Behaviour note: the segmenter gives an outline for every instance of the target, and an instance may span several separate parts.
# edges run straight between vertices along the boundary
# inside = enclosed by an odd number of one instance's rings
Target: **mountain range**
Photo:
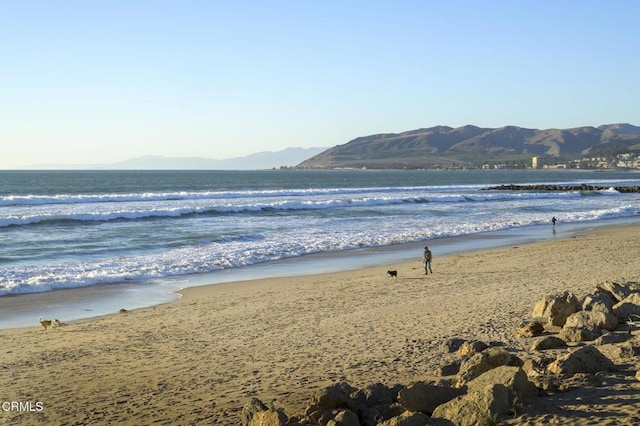
[[[295,147],[274,152],[266,151],[256,153],[246,156],[227,159],[211,159],[199,157],[168,157],[153,155],[142,156],[115,163],[91,164],[46,164],[32,165],[22,168],[35,169],[72,169],[77,170],[81,169],[92,170],[260,170],[294,166],[307,159],[327,149],[326,147],[302,148]]]
[[[153,170],[260,170],[279,168],[318,169],[361,168],[382,169],[407,169],[475,166],[488,163],[510,163],[531,164],[531,156],[540,156],[552,161],[568,161],[585,157],[611,156],[618,153],[631,152],[640,153],[640,127],[625,123],[616,123],[596,127],[588,126],[564,129],[549,129],[541,130],[510,126],[495,128],[486,128],[470,125],[454,128],[446,126],[438,126],[396,133],[389,133],[358,137],[344,144],[333,147],[289,148],[279,151],[263,151],[246,156],[227,159],[213,159],[198,157],[169,157],[150,155],[108,164],[47,164],[31,165],[22,169]]]
[[[595,126],[590,126],[562,129],[551,129],[541,130],[510,126],[495,128],[483,128],[471,125],[454,128],[446,126],[438,126],[397,133],[379,134],[360,137],[322,152],[299,164],[298,168],[324,169],[343,168],[425,168],[476,165],[489,162],[530,162],[532,156],[541,156],[551,160],[565,161],[595,156],[609,156],[615,153],[640,151],[640,127],[624,123]]]

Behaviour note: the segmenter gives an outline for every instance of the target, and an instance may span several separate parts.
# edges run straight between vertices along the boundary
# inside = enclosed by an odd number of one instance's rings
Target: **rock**
[[[500,417],[509,413],[511,407],[509,401],[509,393],[505,386],[500,384],[491,384],[481,389],[465,394],[439,406],[433,412],[432,419],[439,418],[448,420],[458,426],[473,426],[487,424],[497,424]]]
[[[326,426],[360,426],[360,420],[356,414],[349,410],[338,410],[333,419],[329,420],[326,424]]]
[[[628,340],[631,336],[627,332],[623,333],[606,333],[594,340],[594,344],[597,346],[609,344],[615,344],[624,342]]]
[[[637,370],[635,376],[636,380],[640,381],[640,370]]]
[[[462,395],[465,391],[458,388],[448,387],[440,387],[424,382],[417,382],[399,391],[398,396],[398,403],[408,411],[415,412],[421,412],[430,415],[436,407],[458,396]]]
[[[261,411],[254,414],[250,421],[249,426],[285,426],[288,422],[288,418],[285,413],[280,410],[272,410],[270,409],[266,411]]]
[[[615,316],[617,316],[620,322],[624,323],[628,320],[630,315],[640,315],[640,293],[631,293],[625,298],[621,301],[615,304],[612,309]]]
[[[562,294],[547,296],[535,304],[533,311],[532,316],[537,317],[546,318],[549,324],[562,327],[564,324],[568,316],[580,310],[581,309],[581,305],[577,297],[573,293],[565,292]]]
[[[608,293],[597,293],[595,294],[586,296],[582,304],[582,310],[587,311],[593,311],[600,312],[611,313],[613,307],[617,301]]]
[[[574,343],[586,341],[590,341],[594,340],[599,337],[602,333],[600,329],[593,327],[563,327],[560,331],[558,335],[559,338],[568,343]]]
[[[385,421],[401,415],[407,411],[398,403],[394,403],[390,405],[381,405],[373,407],[369,407],[365,408],[361,416],[361,422],[363,426],[376,426]]]
[[[518,337],[524,337],[528,338],[538,336],[542,334],[545,331],[544,326],[542,323],[536,321],[528,324],[516,331],[515,336]]]
[[[602,380],[598,374],[584,373],[578,373],[569,377],[559,376],[549,374],[537,377],[534,380],[537,387],[546,394],[551,394],[570,391],[576,389],[588,387],[596,387],[602,385]]]
[[[558,390],[564,392],[572,390],[577,389],[588,387],[597,387],[602,386],[602,380],[599,374],[589,373],[577,373],[572,376],[561,381],[560,385]]]
[[[622,285],[611,281],[605,281],[604,283],[597,285],[596,290],[596,294],[603,293],[608,295],[617,302],[619,302],[623,300],[631,294],[632,292],[640,290],[638,287],[637,283],[627,283],[626,285]]]
[[[389,405],[393,403],[394,397],[397,393],[399,389],[393,390],[380,383],[367,386],[363,389],[353,392],[349,397],[358,404],[364,407],[372,407],[380,405]]]
[[[329,409],[316,406],[308,406],[307,410],[303,419],[302,424],[325,425],[334,418],[338,411],[334,409]]]
[[[511,354],[505,350],[500,348],[489,348],[484,351],[473,355],[462,362],[458,376],[457,386],[461,387],[467,382],[487,371],[494,368],[505,365],[512,366],[523,366],[522,360],[516,356]]]
[[[382,422],[377,424],[380,426],[418,426],[435,425],[436,423],[432,422],[430,417],[422,413],[417,413],[405,412],[405,413]]]
[[[543,350],[564,348],[568,346],[565,341],[557,337],[553,336],[546,336],[535,340],[529,350],[532,351],[539,351]]]
[[[547,370],[548,365],[555,361],[555,357],[550,356],[543,354],[536,354],[536,355],[524,361],[523,366],[521,367],[526,374],[529,379],[535,378],[542,375],[547,375],[549,374]]]
[[[609,312],[593,311],[580,311],[570,315],[566,320],[564,327],[589,328],[599,328],[609,330],[615,330],[618,326],[618,320],[617,316]]]
[[[623,344],[616,346],[611,354],[618,359],[629,359],[637,357],[640,353],[640,347],[635,340],[631,342],[627,342]]]
[[[557,375],[569,376],[578,373],[594,373],[606,371],[615,371],[615,364],[592,345],[587,345],[570,352],[559,357],[547,367],[548,371]]]
[[[509,392],[509,402],[512,406],[515,401],[526,402],[538,396],[538,391],[535,385],[528,380],[527,376],[521,367],[504,366],[500,366],[486,372],[469,382],[467,388],[468,392],[474,392],[479,391],[488,385],[495,384],[499,384],[504,385]]]
[[[442,353],[453,353],[459,350],[460,346],[464,343],[465,343],[465,340],[460,338],[449,338],[442,343],[439,348]]]
[[[464,356],[478,353],[488,348],[489,345],[481,341],[464,341],[456,352],[460,356]]]
[[[263,411],[267,411],[268,408],[263,402],[256,398],[252,398],[249,402],[245,404],[242,410],[241,415],[241,422],[242,426],[247,426],[250,424],[251,420],[255,414]]]
[[[351,394],[357,392],[357,389],[344,382],[340,382],[318,390],[312,396],[309,401],[305,410],[306,419],[311,423],[324,425],[330,420],[334,418],[338,410],[347,409],[357,413],[363,412],[364,406],[351,398]]]
[[[453,363],[447,364],[436,369],[436,371],[434,372],[436,376],[449,376],[458,374],[458,373],[460,369],[461,362],[459,361],[454,361]]]
[[[357,389],[344,382],[337,383],[316,391],[312,396],[309,405],[321,407],[326,409],[347,408],[347,409],[352,408],[353,402],[350,396],[353,393],[357,391]]]

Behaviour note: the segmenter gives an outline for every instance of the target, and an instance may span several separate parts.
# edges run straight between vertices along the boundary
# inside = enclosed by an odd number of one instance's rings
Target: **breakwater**
[[[582,184],[578,185],[539,184],[526,185],[504,184],[502,185],[489,187],[487,188],[483,188],[483,190],[501,190],[524,191],[593,191],[614,190],[623,193],[640,193],[640,186],[598,186]]]

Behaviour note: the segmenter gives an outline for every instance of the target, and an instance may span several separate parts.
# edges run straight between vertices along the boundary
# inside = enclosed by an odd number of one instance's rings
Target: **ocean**
[[[636,219],[640,210],[640,194],[621,194],[613,190],[590,192],[518,192],[485,190],[491,185],[547,183],[588,184],[603,186],[640,185],[640,173],[619,171],[382,171],[360,170],[328,171],[267,170],[263,171],[0,171],[0,299],[33,293],[56,292],[73,288],[96,288],[125,289],[135,301],[127,306],[149,305],[168,298],[151,292],[161,286],[163,295],[168,289],[233,279],[242,276],[233,272],[254,271],[252,277],[260,277],[265,268],[289,260],[319,259],[314,264],[319,272],[350,267],[344,263],[326,260],[411,243],[437,242],[452,237],[467,237],[467,241],[502,233],[525,235],[535,229],[549,229],[551,216],[558,217],[558,229],[580,226],[591,226]],[[8,314],[0,312],[0,326],[12,324]],[[98,314],[95,307],[73,317]],[[357,267],[368,264],[360,260]]]

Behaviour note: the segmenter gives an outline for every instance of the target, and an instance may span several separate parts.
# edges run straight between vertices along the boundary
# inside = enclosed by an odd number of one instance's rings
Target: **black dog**
[[[388,276],[393,278],[397,278],[397,271],[395,270],[388,270],[387,273]]]

